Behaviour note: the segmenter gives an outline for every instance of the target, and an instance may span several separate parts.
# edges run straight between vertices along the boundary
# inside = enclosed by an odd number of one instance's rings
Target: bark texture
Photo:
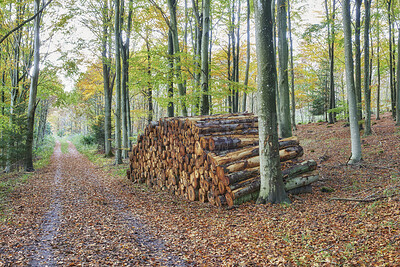
[[[277,117],[275,99],[276,101],[276,76],[274,75],[276,66],[273,39],[273,26],[271,0],[254,0],[255,12],[257,54],[258,68],[258,80],[257,84],[259,100],[258,116],[261,127],[259,129],[259,139],[260,147],[259,151],[260,157],[260,168],[261,180],[260,191],[257,202],[262,203],[270,202],[275,203],[290,202],[284,189],[282,174],[280,167],[278,138],[277,125]]]
[[[41,15],[35,17],[34,24],[34,57],[33,74],[31,80],[28,109],[27,116],[27,128],[26,151],[26,160],[25,169],[28,173],[34,171],[33,162],[33,151],[34,129],[34,122],[35,116],[37,91],[39,75],[40,65],[40,23]],[[35,13],[39,12],[40,4],[40,0],[35,0]]]
[[[115,33],[114,31],[115,43],[116,77],[116,100],[115,123],[115,139],[116,145],[115,164],[122,164],[122,150],[121,145],[122,147],[121,124],[122,120],[121,115],[121,98],[122,100],[121,93],[121,60],[120,51],[121,45],[120,38],[121,40],[120,23],[120,0],[115,0]]]
[[[349,107],[349,114],[351,137],[351,148],[352,154],[348,164],[353,164],[358,163],[361,159],[361,146],[359,128],[358,124],[357,105],[357,101],[354,82],[354,71],[353,62],[351,34],[351,27],[350,4],[350,0],[343,0],[343,19],[344,35],[345,57],[346,81],[348,99]]]
[[[282,138],[284,138],[292,136],[291,122],[290,103],[289,85],[288,78],[288,54],[287,31],[287,0],[278,0],[277,4],[278,6],[277,12],[278,24],[278,49],[279,67],[278,65],[279,73],[279,85],[278,87],[280,104],[279,106],[280,110],[279,115],[279,133]]]

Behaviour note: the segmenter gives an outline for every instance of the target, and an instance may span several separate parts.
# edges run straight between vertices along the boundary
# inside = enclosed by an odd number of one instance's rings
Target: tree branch
[[[19,25],[10,31],[4,36],[1,38],[0,43],[0,44],[6,39],[13,33],[21,28],[26,24],[35,19],[39,14],[43,12],[43,10],[54,0],[49,0],[37,13],[28,19],[23,22]]]
[[[170,23],[167,16],[163,11],[160,6],[156,3],[155,2],[154,0],[149,0],[152,5],[157,9],[158,9],[165,21],[168,27],[170,28]]]
[[[373,198],[367,199],[347,198],[333,198],[329,199],[329,201],[333,200],[342,201],[346,201],[351,202],[349,201],[360,202],[372,202],[387,198],[393,197],[399,194],[397,193],[393,193],[393,194],[385,196],[384,195]]]

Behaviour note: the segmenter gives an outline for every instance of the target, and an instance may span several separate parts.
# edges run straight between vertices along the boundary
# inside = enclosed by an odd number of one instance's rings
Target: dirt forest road
[[[52,158],[51,164],[13,194],[14,217],[4,226],[0,227],[0,266],[14,266],[18,265],[41,266],[53,266],[88,265],[92,266],[111,265],[119,266],[123,265],[136,266],[156,265],[167,266],[188,266],[192,265],[167,250],[163,240],[152,235],[147,226],[143,224],[136,212],[139,208],[134,206],[133,193],[127,187],[124,191],[124,184],[103,173],[101,169],[92,164],[89,160],[77,152],[73,145],[69,144],[68,153],[63,154],[59,143],[57,143]]]

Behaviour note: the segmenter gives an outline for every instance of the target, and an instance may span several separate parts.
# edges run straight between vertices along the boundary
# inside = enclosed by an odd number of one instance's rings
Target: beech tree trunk
[[[202,94],[200,111],[201,109],[201,115],[209,115],[209,84],[208,77],[209,79],[208,56],[209,41],[210,7],[210,0],[205,0],[203,3],[203,32],[201,50],[201,88]]]
[[[102,43],[102,57],[103,79],[104,96],[105,106],[104,122],[105,144],[105,157],[114,157],[111,146],[112,124],[111,118],[112,114],[111,112],[112,106],[112,95],[113,87],[110,80],[111,70],[111,60],[108,56],[109,46],[109,38],[110,40],[109,31],[109,27],[110,27],[108,23],[109,19],[108,10],[108,0],[103,0],[102,15],[103,30]]]
[[[380,91],[381,87],[380,80],[380,23],[378,18],[377,23],[377,80],[378,78],[377,85],[377,92],[376,107],[377,105],[376,114],[376,119],[379,120],[380,120]],[[375,12],[379,12],[378,4],[376,8],[378,10]]]
[[[274,75],[276,66],[273,42],[273,26],[271,0],[254,0],[255,12],[256,36],[258,69],[258,85],[257,83],[259,98],[259,120],[260,124],[259,131],[260,147],[259,151],[260,159],[260,169],[261,179],[260,190],[257,203],[267,203],[265,202],[275,203],[290,202],[284,188],[282,174],[280,166],[276,106],[276,87],[276,76]]]
[[[30,172],[34,172],[33,161],[33,150],[34,122],[36,105],[37,88],[38,84],[39,74],[40,66],[39,68],[40,60],[40,21],[41,15],[37,15],[34,21],[34,60],[33,71],[30,88],[28,109],[27,116],[27,128],[26,151],[26,156],[25,171]],[[40,6],[40,0],[35,0],[35,13],[39,12]]]
[[[173,47],[173,43],[171,30],[169,30],[168,35],[168,69],[169,67],[168,76],[168,100],[169,98],[167,112],[168,113],[168,117],[174,117],[174,104],[173,99],[174,95],[173,76],[174,69],[173,56],[173,51],[174,51]]]
[[[361,97],[362,93],[361,84],[361,46],[360,42],[361,20],[361,8],[362,0],[356,0],[356,11],[355,32],[355,89],[356,93],[357,111],[357,117],[359,121],[362,120],[362,108]]]
[[[194,39],[194,45],[193,43],[194,49],[194,83],[195,91],[199,93],[200,93],[201,89],[200,83],[201,79],[201,55],[202,35],[203,35],[202,31],[203,27],[202,28],[203,22],[202,23],[203,18],[199,12],[198,2],[195,2],[195,0],[192,0],[193,13],[195,18],[195,30],[194,37],[192,36],[193,41]],[[196,105],[196,109],[195,111],[196,113],[200,111],[200,107],[201,97],[199,96],[196,100],[195,107]]]
[[[240,28],[241,20],[240,22],[241,6],[241,0],[238,0],[237,20],[236,31],[236,51],[235,55],[236,57],[235,64],[236,62],[235,69],[235,80],[236,84],[235,97],[235,106],[236,112],[239,112],[239,70],[240,50]]]
[[[175,74],[177,78],[177,82],[180,96],[181,98],[180,102],[181,102],[182,115],[186,117],[188,114],[186,104],[186,89],[184,85],[184,83],[182,79],[182,74],[180,61],[181,61],[179,53],[180,53],[178,33],[177,27],[176,10],[178,0],[168,0],[168,5],[170,13],[170,29],[172,34],[173,42],[174,56]]]
[[[121,128],[121,70],[121,58],[120,54],[121,48],[121,42],[120,15],[120,0],[115,0],[115,41],[115,49],[116,71],[116,100],[115,123],[115,135],[116,147],[115,164],[122,164],[122,150],[121,145],[122,147]]]
[[[365,126],[364,135],[366,136],[371,135],[371,99],[370,78],[370,58],[369,53],[370,49],[369,44],[370,19],[370,10],[371,0],[364,0],[365,10],[364,33],[364,89],[365,111]]]
[[[122,126],[122,130],[123,141],[122,139],[123,146],[122,157],[127,159],[128,155],[128,151],[130,147],[129,136],[130,138],[129,118],[128,113],[130,109],[129,106],[129,101],[126,100],[129,99],[129,90],[128,86],[129,78],[129,58],[130,48],[129,50],[130,42],[130,38],[132,22],[133,6],[133,0],[129,0],[127,22],[126,35],[125,39],[125,43],[121,43],[122,65]],[[122,0],[121,5],[121,9],[124,4]]]
[[[397,74],[397,79],[396,96],[396,126],[400,126],[400,88],[400,52],[399,52],[398,51],[398,55]],[[399,33],[398,39],[398,43],[399,51],[400,51],[400,34]],[[400,31],[400,28],[399,29]]]
[[[325,0],[325,4],[326,14],[328,22],[328,45],[329,55],[330,71],[330,75],[329,104],[329,109],[333,109],[336,107],[335,94],[335,79],[334,75],[335,43],[335,24],[336,4],[336,0],[332,0],[332,6],[331,17],[329,14],[329,9],[327,0]],[[336,120],[336,112],[329,112],[329,123],[333,124]]]
[[[393,63],[394,55],[393,50],[392,45],[393,47],[392,36],[392,14],[391,10],[392,2],[391,0],[387,0],[388,7],[387,12],[388,10],[388,16],[389,36],[389,54],[390,60],[389,58],[390,78],[390,87],[391,101],[391,105],[392,117],[395,118],[395,101],[396,103],[395,96],[395,89],[394,74],[395,76],[394,69],[394,61]]]
[[[281,137],[284,138],[292,136],[291,121],[290,103],[290,99],[288,77],[288,54],[287,31],[287,10],[286,8],[287,4],[286,0],[278,0],[277,4],[278,6],[277,14],[278,22],[278,42],[279,72],[279,97],[280,101],[279,124],[279,132]]]
[[[150,123],[153,121],[153,112],[154,114],[153,107],[153,100],[152,95],[153,93],[151,81],[152,70],[151,65],[150,45],[149,35],[146,39],[147,57],[147,69],[148,79],[147,94],[146,94],[148,105],[148,113],[147,122]]]
[[[246,60],[246,67],[245,72],[244,87],[245,87],[243,95],[242,107],[242,111],[245,112],[247,111],[247,93],[249,76],[250,62],[250,58],[251,54],[250,49],[250,15],[251,13],[250,0],[247,0],[247,18],[246,16],[247,24],[247,29],[246,33],[247,37],[247,41]]]
[[[344,39],[345,53],[346,84],[347,88],[348,101],[349,105],[349,115],[350,125],[352,154],[348,164],[353,164],[358,163],[361,159],[361,146],[359,128],[358,124],[357,105],[357,101],[354,82],[354,71],[352,50],[351,31],[350,1],[351,0],[344,0],[342,8],[343,14]]]
[[[296,123],[296,112],[295,95],[294,72],[293,53],[293,45],[292,32],[291,17],[290,0],[288,0],[288,23],[289,29],[290,49],[290,59],[291,79],[291,108],[292,106],[291,121],[293,130],[295,131],[297,130]]]
[[[318,174],[316,172],[314,173],[309,173],[296,177],[289,179],[288,178],[285,182],[285,190],[290,190],[304,186],[308,185],[318,180],[319,178]]]

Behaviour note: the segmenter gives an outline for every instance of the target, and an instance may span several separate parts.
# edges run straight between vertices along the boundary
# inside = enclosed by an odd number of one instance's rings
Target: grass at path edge
[[[78,151],[89,159],[93,163],[97,166],[110,173],[114,175],[122,178],[126,178],[126,171],[128,167],[128,159],[124,160],[124,164],[115,165],[115,157],[110,158],[106,158],[104,154],[99,152],[96,144],[90,145],[84,144],[82,141],[82,135],[78,135],[71,138],[72,143],[73,143]]]

